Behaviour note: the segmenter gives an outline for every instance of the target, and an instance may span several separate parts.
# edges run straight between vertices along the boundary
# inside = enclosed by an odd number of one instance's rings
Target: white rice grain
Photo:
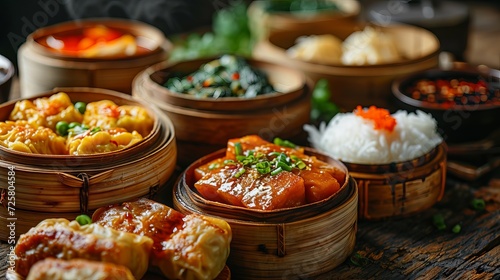
[[[384,164],[411,160],[426,154],[442,142],[442,138],[437,132],[437,123],[432,116],[421,111],[414,113],[409,113],[405,111],[398,111],[392,115],[396,120],[396,126],[392,132],[385,130],[375,130],[373,121],[363,118],[352,113],[339,113],[327,125],[322,122],[318,128],[311,125],[305,125],[303,129],[309,133],[308,139],[312,147],[344,162],[362,164]]]

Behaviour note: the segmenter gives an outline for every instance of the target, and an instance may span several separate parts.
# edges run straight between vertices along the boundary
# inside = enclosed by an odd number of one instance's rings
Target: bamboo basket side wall
[[[446,174],[446,154],[444,145],[439,145],[436,156],[424,165],[411,170],[398,173],[375,174],[365,173],[361,173],[351,170],[351,175],[356,179],[359,189],[359,212],[360,218],[369,220],[412,215],[432,207],[435,203],[441,200],[444,194]]]

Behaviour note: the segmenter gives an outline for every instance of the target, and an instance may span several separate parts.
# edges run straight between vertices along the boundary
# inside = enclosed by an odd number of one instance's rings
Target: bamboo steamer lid
[[[85,19],[85,20],[66,22],[38,29],[27,37],[27,41],[21,46],[18,52],[19,69],[21,96],[26,98],[57,87],[90,87],[110,89],[130,94],[133,79],[137,73],[151,65],[167,59],[169,51],[172,47],[161,31],[154,27],[144,23],[136,21],[119,19]],[[52,34],[62,32],[66,32],[96,25],[104,25],[133,35],[140,39],[138,44],[148,51],[129,56],[121,56],[105,58],[81,58],[59,53],[39,43],[40,39]]]

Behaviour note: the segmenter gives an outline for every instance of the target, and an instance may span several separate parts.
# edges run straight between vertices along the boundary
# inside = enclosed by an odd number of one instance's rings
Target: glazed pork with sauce
[[[206,199],[231,205],[262,210],[271,210],[298,206],[319,201],[328,198],[337,192],[345,181],[346,174],[338,168],[320,160],[314,156],[305,155],[303,148],[295,147],[287,147],[268,142],[255,135],[250,135],[241,138],[229,140],[225,157],[213,160],[195,170],[196,183],[194,185],[198,192]]]

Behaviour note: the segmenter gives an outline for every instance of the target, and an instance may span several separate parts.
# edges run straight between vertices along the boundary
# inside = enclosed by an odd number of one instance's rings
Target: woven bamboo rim
[[[356,168],[349,168],[349,164],[346,163],[351,174],[357,181],[359,189],[359,214],[361,219],[373,220],[394,217],[402,217],[411,215],[426,210],[442,199],[445,190],[446,170],[446,147],[444,143],[435,148],[434,156],[429,159],[424,165],[417,166],[413,169],[397,172],[391,171],[370,173],[356,170]]]
[[[357,226],[358,193],[356,183],[352,178],[347,188],[348,196],[338,205],[311,217],[284,223],[247,221],[240,219],[233,219],[217,216],[225,220],[230,224],[233,234],[231,245],[231,253],[228,260],[228,264],[235,279],[281,279],[314,277],[332,270],[347,259],[354,249]],[[192,203],[175,188],[174,193],[174,207],[184,213],[195,213],[212,216]]]
[[[278,137],[289,138],[298,135],[303,131],[302,126],[309,121],[311,92],[307,86],[308,89],[301,97],[285,105],[274,107],[273,110],[267,109],[248,111],[235,112],[223,111],[218,112],[181,107],[162,102],[157,102],[151,95],[150,91],[138,90],[134,90],[133,95],[142,99],[148,102],[156,102],[156,106],[170,118],[175,124],[176,136],[178,140],[214,145],[226,144],[229,138],[241,137],[245,135],[261,133],[262,129],[270,126],[273,119],[276,119],[276,112],[287,112],[286,125],[280,130],[273,132]],[[193,125],[197,126],[196,130],[191,129]]]
[[[269,81],[277,90],[277,92],[261,95],[251,98],[226,97],[217,99],[209,98],[198,98],[190,95],[175,93],[162,86],[173,73],[184,73],[186,75],[195,71],[203,64],[218,58],[216,57],[177,62],[164,61],[154,65],[141,72],[134,80],[134,89],[139,87],[148,92],[152,99],[176,106],[209,111],[225,111],[236,112],[268,108],[284,105],[298,98],[303,95],[306,85],[306,79],[304,74],[299,71],[292,68],[253,59],[248,59],[248,63],[253,67],[267,73]]]
[[[161,128],[161,124],[158,116],[163,114],[154,107],[147,103],[137,98],[115,91],[105,89],[78,87],[69,87],[67,88],[56,88],[48,92],[27,99],[32,100],[42,97],[48,97],[59,92],[65,92],[73,100],[83,101],[87,103],[100,100],[108,99],[119,105],[132,105],[144,107],[154,120],[152,131],[139,142],[131,146],[124,149],[107,153],[74,156],[72,155],[53,155],[31,154],[16,151],[0,146],[0,159],[14,163],[27,164],[46,167],[49,166],[59,167],[70,166],[78,167],[87,166],[101,166],[105,162],[113,162],[122,161],[128,159],[132,154],[137,155],[146,153],[158,139]],[[21,98],[4,103],[0,105],[0,120],[6,120],[14,107],[15,103],[20,100],[25,100]]]
[[[350,176],[346,167],[341,162],[310,148],[305,148],[306,154],[313,155],[322,160],[340,169],[346,174],[346,178],[338,192],[323,200],[296,207],[268,210],[251,209],[239,206],[235,206],[208,200],[204,198],[198,193],[194,187],[194,172],[196,168],[213,160],[224,156],[226,151],[225,148],[204,157],[191,164],[181,176],[176,185],[175,190],[180,199],[188,201],[207,214],[218,216],[225,218],[259,222],[291,222],[307,218],[321,213],[338,205],[344,201],[348,195],[348,186],[350,182]]]

